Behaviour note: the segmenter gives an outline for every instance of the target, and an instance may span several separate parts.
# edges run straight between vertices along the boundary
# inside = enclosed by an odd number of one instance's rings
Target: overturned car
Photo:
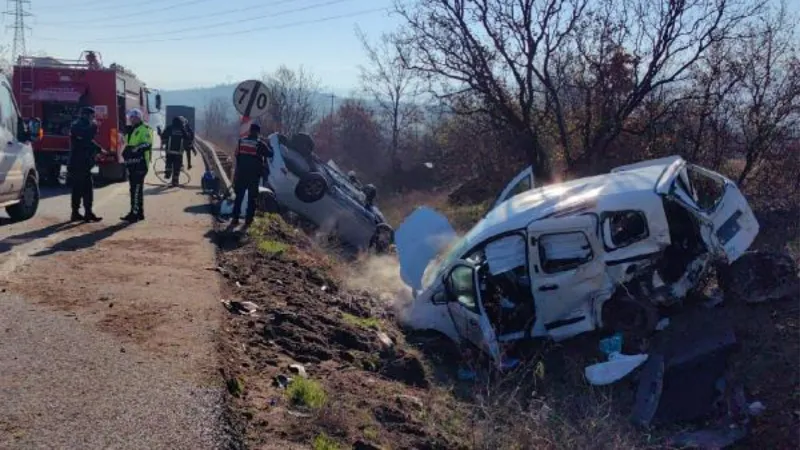
[[[677,156],[619,167],[606,174],[533,189],[530,167],[518,176],[506,188],[488,214],[464,236],[459,239],[444,217],[429,208],[420,208],[407,218],[395,234],[402,278],[414,291],[414,300],[403,320],[409,328],[439,332],[456,342],[471,345],[489,355],[498,366],[502,366],[501,345],[535,336],[560,340],[600,328],[623,329],[656,327],[658,306],[682,301],[715,264],[729,265],[742,256],[758,234],[759,226],[751,209],[734,182],[717,173],[689,163]]]
[[[273,151],[273,157],[269,158],[270,171],[268,179],[259,188],[259,200],[262,209],[288,210],[306,219],[318,227],[335,235],[343,242],[359,249],[372,249],[380,253],[388,250],[394,240],[394,230],[386,221],[383,214],[374,203],[378,191],[372,186],[360,186],[343,173],[332,161],[323,162],[313,153],[314,143],[308,134],[296,134],[291,139],[278,133],[273,133],[266,138],[267,143]]]

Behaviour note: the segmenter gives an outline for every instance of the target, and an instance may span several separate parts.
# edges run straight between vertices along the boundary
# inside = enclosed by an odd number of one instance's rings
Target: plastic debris
[[[614,335],[600,340],[599,345],[600,350],[609,357],[613,354],[622,352],[623,337],[621,333],[617,333]]]
[[[307,378],[307,373],[303,365],[299,364],[290,364],[288,367],[290,371],[290,372],[303,378]]]
[[[230,312],[243,315],[251,315],[255,314],[258,309],[257,305],[252,302],[246,301],[237,301],[221,300],[223,304]]]
[[[612,353],[609,357],[608,361],[591,365],[585,368],[585,375],[590,384],[599,386],[613,383],[622,379],[644,363],[648,358],[648,354],[625,355],[618,353]]]

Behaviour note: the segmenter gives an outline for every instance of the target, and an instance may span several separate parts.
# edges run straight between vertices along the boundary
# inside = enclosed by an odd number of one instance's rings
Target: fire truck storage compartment
[[[78,115],[80,106],[76,103],[58,102],[43,102],[41,106],[42,110],[42,127],[45,135],[56,136],[69,136],[71,124]]]

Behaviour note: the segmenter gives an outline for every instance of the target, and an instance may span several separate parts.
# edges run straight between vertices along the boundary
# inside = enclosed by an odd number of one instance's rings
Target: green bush
[[[313,409],[320,409],[327,401],[327,395],[323,387],[319,382],[312,380],[298,377],[292,380],[287,390],[287,394],[292,403],[296,405],[303,406]]]

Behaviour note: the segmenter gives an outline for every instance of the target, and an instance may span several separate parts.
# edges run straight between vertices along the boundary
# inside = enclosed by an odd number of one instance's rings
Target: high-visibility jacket
[[[153,139],[153,131],[147,124],[141,123],[133,127],[127,132],[126,139],[127,144],[123,153],[123,158],[126,164],[130,169],[141,172],[142,171],[147,172],[150,163]]]

